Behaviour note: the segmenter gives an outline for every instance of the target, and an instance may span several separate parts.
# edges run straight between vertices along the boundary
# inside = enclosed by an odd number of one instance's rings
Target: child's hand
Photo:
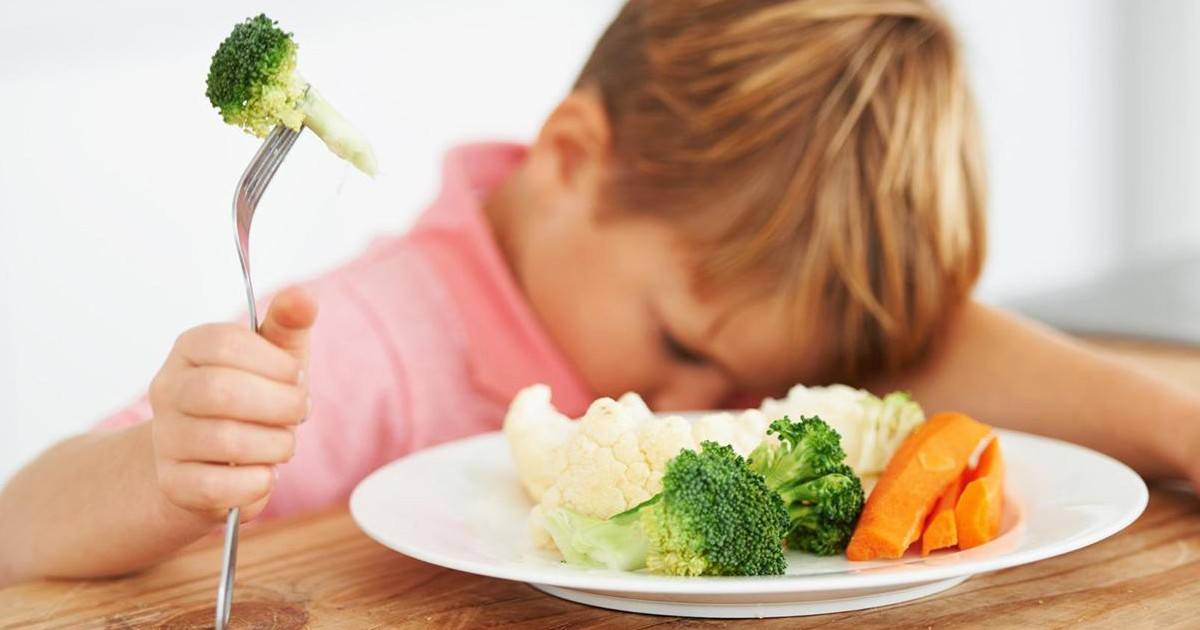
[[[275,465],[290,460],[295,448],[294,426],[303,420],[310,407],[305,379],[310,329],[316,318],[316,305],[310,296],[299,288],[282,291],[273,301],[257,335],[237,324],[206,324],[183,333],[150,386],[149,395],[153,412],[153,438],[159,487],[171,503],[219,521],[230,507],[240,506],[243,521],[255,517],[265,505],[274,484]]]

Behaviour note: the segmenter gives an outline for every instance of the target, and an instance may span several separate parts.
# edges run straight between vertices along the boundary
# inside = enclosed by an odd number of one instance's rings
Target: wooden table
[[[554,599],[522,584],[474,576],[425,564],[382,548],[359,531],[343,507],[328,512],[278,521],[247,529],[241,546],[233,628],[479,628],[517,625],[528,628],[695,628],[724,627],[734,622],[679,619],[610,612]],[[817,617],[738,622],[765,628],[847,628],[1048,627],[1200,628],[1200,500],[1182,485],[1153,487],[1147,512],[1124,532],[1090,547],[1061,557],[976,577],[940,595],[887,608]],[[0,589],[0,628],[210,628],[219,559],[219,540],[213,538],[188,548],[152,570],[128,578],[98,581],[39,581]],[[1106,346],[1200,389],[1200,351],[1109,340]]]

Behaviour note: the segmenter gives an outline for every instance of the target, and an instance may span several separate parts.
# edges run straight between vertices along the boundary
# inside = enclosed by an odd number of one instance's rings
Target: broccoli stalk
[[[546,528],[569,563],[623,570],[645,569],[670,575],[779,575],[786,569],[781,542],[787,532],[789,518],[779,495],[767,488],[761,476],[751,471],[731,447],[705,441],[699,453],[685,449],[667,464],[661,493],[634,508],[605,520],[585,516],[561,507],[546,513]]]
[[[213,56],[208,76],[206,95],[225,121],[259,137],[265,137],[272,127],[281,124],[298,132],[305,125],[319,136],[333,152],[369,175],[375,175],[376,165],[372,149],[364,137],[314,89],[295,72],[297,46],[291,33],[279,29],[274,21],[261,14],[237,24]]]
[[[650,550],[650,538],[639,522],[642,517],[641,509],[648,506],[644,503],[636,507],[606,520],[588,516],[563,508],[552,510],[545,516],[546,526],[567,563],[589,566],[602,566],[613,569],[631,571],[645,567]]]
[[[777,492],[786,505],[790,521],[786,541],[789,547],[818,555],[834,555],[842,552],[848,543],[862,509],[864,497],[860,480],[844,462],[845,454],[841,447],[839,433],[817,417],[806,418],[794,423],[787,416],[771,424],[768,433],[778,437],[778,442],[766,440],[750,455],[749,467],[763,476],[768,487]]]

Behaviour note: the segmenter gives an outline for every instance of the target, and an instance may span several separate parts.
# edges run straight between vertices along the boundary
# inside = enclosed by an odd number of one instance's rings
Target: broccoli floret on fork
[[[312,130],[335,153],[368,175],[375,175],[376,164],[373,152],[367,140],[309,84],[296,71],[297,46],[291,33],[282,31],[273,20],[261,14],[237,24],[213,56],[207,80],[206,95],[225,121],[259,137],[265,137],[272,127],[282,125],[297,131],[303,126]]]

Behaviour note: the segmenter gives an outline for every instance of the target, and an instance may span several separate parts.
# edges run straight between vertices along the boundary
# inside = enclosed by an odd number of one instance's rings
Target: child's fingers
[[[306,387],[294,384],[286,384],[246,372],[224,367],[198,367],[188,370],[181,376],[176,401],[178,411],[194,418],[220,418],[279,425],[297,424],[307,415],[309,402]]]
[[[263,465],[233,466],[228,465],[185,462],[164,467],[159,473],[159,484],[163,491],[172,502],[183,508],[196,511],[222,510],[252,504],[269,495],[274,483],[274,467]]]
[[[245,523],[254,519],[262,512],[270,498],[269,494],[248,505],[240,506],[240,522]],[[223,518],[225,514],[222,512],[218,515]]]
[[[301,287],[289,287],[275,296],[260,327],[260,334],[270,342],[302,361],[307,359],[309,339],[309,331],[315,322],[317,314],[317,305],[309,293]]]
[[[290,460],[294,453],[296,440],[293,430],[254,423],[222,419],[199,419],[183,417],[179,419],[169,439],[164,439],[158,449],[161,455],[180,462],[251,464],[278,464]]]
[[[220,366],[234,368],[286,383],[296,383],[303,366],[299,359],[243,326],[230,323],[204,324],[186,332],[176,341],[176,349],[182,359],[192,366]]]

